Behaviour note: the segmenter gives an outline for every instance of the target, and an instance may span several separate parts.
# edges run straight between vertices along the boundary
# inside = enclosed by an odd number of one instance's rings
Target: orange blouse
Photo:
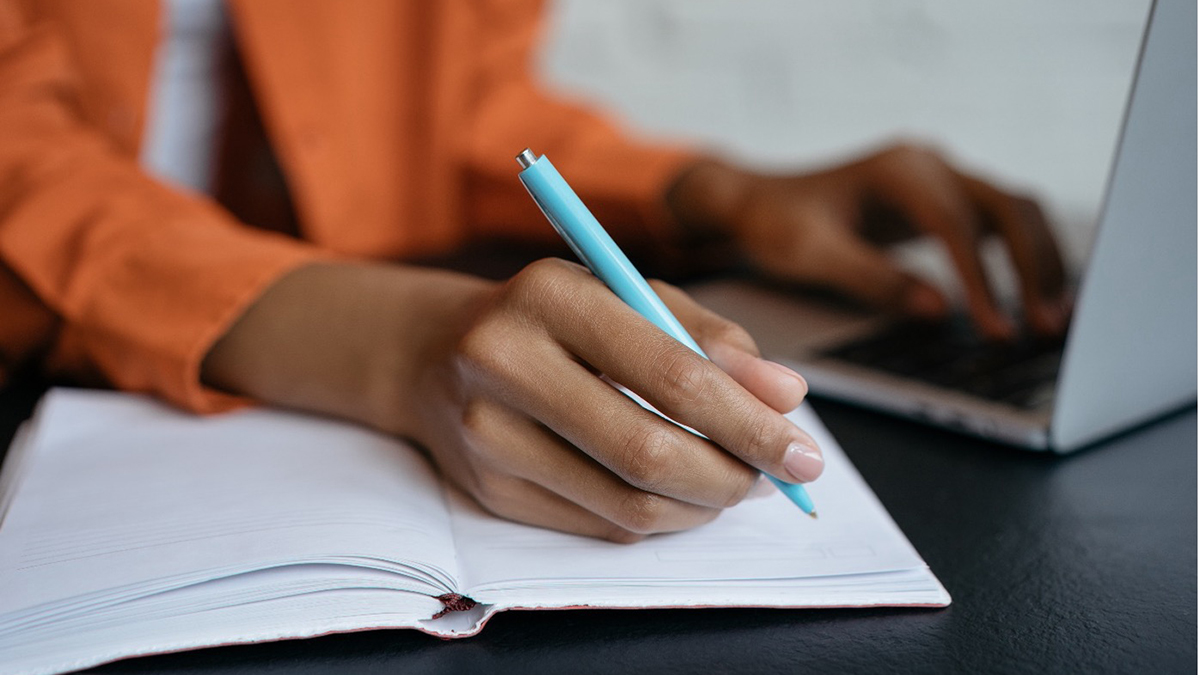
[[[668,232],[663,190],[691,157],[684,151],[632,143],[608,122],[578,106],[557,101],[539,90],[528,69],[539,26],[541,0],[227,0],[238,45],[269,137],[295,202],[302,240],[250,228],[206,198],[165,186],[140,171],[137,162],[160,19],[157,0],[0,0],[0,383],[5,371],[38,359],[53,373],[156,394],[195,411],[215,411],[236,401],[199,384],[199,362],[218,337],[268,285],[294,267],[328,255],[391,258],[444,251],[477,234],[554,236],[515,178],[514,153],[527,145],[548,154],[603,221],[641,237]]]

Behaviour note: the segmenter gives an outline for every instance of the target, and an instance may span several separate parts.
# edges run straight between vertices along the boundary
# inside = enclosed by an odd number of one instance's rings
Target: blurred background
[[[933,144],[965,168],[989,176],[1009,188],[1037,195],[1058,229],[1067,257],[1077,265],[1086,259],[1149,7],[1149,0],[1009,0],[985,3],[950,0],[799,0],[555,0],[540,63],[541,76],[558,90],[602,105],[640,132],[701,142],[752,168],[772,170],[820,166],[864,152],[888,140],[915,139]],[[899,255],[947,286],[944,267],[926,258],[939,254],[913,247]],[[997,260],[993,271],[1006,286],[1004,265]]]

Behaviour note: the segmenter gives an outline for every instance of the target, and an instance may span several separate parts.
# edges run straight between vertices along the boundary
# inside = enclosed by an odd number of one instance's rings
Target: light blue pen
[[[522,168],[519,178],[548,220],[582,262],[622,300],[665,332],[704,357],[709,358],[669,310],[546,157],[536,157],[528,147],[515,158]],[[787,483],[767,474],[772,483],[807,514],[816,518],[815,505],[802,485]]]

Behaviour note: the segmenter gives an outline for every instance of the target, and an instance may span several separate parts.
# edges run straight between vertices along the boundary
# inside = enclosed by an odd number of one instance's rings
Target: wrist
[[[447,395],[447,385],[455,375],[449,368],[448,354],[453,350],[481,307],[489,300],[498,284],[478,277],[443,270],[427,269],[408,269],[402,286],[389,302],[403,303],[403,308],[392,312],[382,340],[375,341],[375,352],[381,365],[373,374],[371,399],[381,402],[370,425],[392,434],[414,439],[427,446],[430,442],[429,423],[440,416],[440,407]],[[435,429],[441,424],[434,421]]]
[[[418,421],[415,410],[425,360],[436,345],[452,336],[454,323],[467,307],[492,287],[491,282],[451,272],[379,264],[321,263],[300,268],[274,283],[210,350],[202,365],[202,376],[207,384],[274,404],[341,417],[399,435],[413,435]]]

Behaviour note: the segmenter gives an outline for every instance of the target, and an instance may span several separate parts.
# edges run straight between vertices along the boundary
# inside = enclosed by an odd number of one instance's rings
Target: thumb
[[[699,305],[680,289],[660,281],[650,281],[655,291],[715,364],[750,393],[778,412],[787,412],[796,408],[807,393],[807,384],[801,376],[783,365],[762,359],[755,341],[741,326]]]

